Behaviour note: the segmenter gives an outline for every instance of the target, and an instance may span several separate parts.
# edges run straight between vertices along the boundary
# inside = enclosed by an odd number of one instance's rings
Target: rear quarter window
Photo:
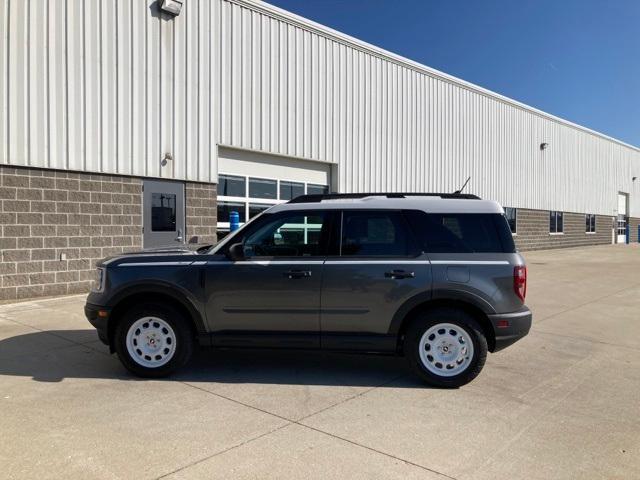
[[[456,213],[444,214],[427,213],[420,211],[407,211],[405,213],[416,236],[421,243],[424,250],[429,253],[515,253],[515,247],[508,224],[503,215],[497,214]]]

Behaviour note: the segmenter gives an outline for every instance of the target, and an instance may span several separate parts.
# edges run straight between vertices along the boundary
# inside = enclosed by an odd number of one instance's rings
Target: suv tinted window
[[[291,212],[286,214],[269,216],[265,217],[265,221],[257,225],[246,237],[243,243],[245,255],[249,257],[280,257],[315,256],[322,255],[324,250],[320,240],[322,232],[328,222],[326,212],[320,212],[309,214],[298,212]]]
[[[423,248],[430,253],[515,253],[515,247],[507,221],[503,215],[495,214],[429,214],[419,211],[409,211],[407,215],[410,223],[418,238],[423,244]]]
[[[409,256],[414,249],[411,234],[401,213],[393,211],[344,211],[343,215],[342,224],[341,255],[346,256]]]

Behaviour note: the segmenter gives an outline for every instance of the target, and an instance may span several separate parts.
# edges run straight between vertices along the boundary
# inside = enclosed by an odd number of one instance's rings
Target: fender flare
[[[486,315],[495,314],[495,310],[488,301],[477,295],[467,291],[451,289],[436,289],[430,292],[424,292],[416,295],[405,301],[397,311],[393,317],[389,327],[388,334],[393,335],[397,335],[400,331],[403,322],[407,315],[416,307],[422,304],[440,300],[450,300],[469,304],[486,314]]]
[[[149,280],[145,281],[136,281],[135,283],[122,285],[109,299],[106,306],[113,309],[125,299],[134,295],[146,293],[163,295],[169,297],[183,306],[189,313],[193,321],[198,334],[202,334],[206,333],[206,329],[203,315],[198,308],[190,293],[181,289],[174,284],[167,283],[156,280]]]

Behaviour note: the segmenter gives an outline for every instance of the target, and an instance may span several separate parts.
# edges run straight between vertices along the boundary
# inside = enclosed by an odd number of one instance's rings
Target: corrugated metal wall
[[[0,0],[0,163],[71,170],[141,175],[208,181],[215,180],[216,172],[211,160],[216,147],[212,140],[214,100],[212,94],[212,14],[217,3],[206,0],[187,0],[188,6],[176,20],[160,13],[153,0]],[[173,154],[173,161],[161,167],[161,159],[166,152]]]
[[[510,206],[607,214],[615,213],[618,190],[631,193],[635,214],[640,216],[639,187],[631,185],[632,172],[640,177],[640,151],[543,116],[463,84],[455,84],[425,68],[347,38],[275,8],[241,0],[223,1],[217,30],[221,66],[220,97],[221,101],[219,138],[223,144],[338,163],[339,191],[454,191],[471,175],[468,190]],[[542,141],[550,144],[546,150],[540,151]]]
[[[398,190],[453,191],[471,175],[469,190],[511,206],[614,215],[618,191],[631,193],[631,215],[640,216],[640,180],[631,183],[631,176],[640,176],[640,151],[544,115],[265,4],[248,0],[185,0],[182,13],[175,19],[159,14],[155,0],[0,0],[0,163],[41,167],[207,181],[217,180],[216,144],[337,163],[339,191]],[[163,153],[172,153],[174,160],[161,167]],[[538,146],[544,141],[550,145],[544,152]]]

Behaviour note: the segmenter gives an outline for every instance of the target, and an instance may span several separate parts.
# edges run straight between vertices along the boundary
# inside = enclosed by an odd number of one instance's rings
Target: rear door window
[[[429,253],[511,253],[515,252],[515,248],[508,224],[503,215],[495,214],[474,214],[457,213],[445,214],[427,213],[420,211],[410,211],[406,214],[412,229],[414,229],[416,236],[422,244],[422,248]]]
[[[353,210],[343,212],[342,223],[342,232],[340,246],[340,252],[341,256],[393,257],[412,256],[418,252],[410,230],[401,212],[397,211],[365,211]]]

